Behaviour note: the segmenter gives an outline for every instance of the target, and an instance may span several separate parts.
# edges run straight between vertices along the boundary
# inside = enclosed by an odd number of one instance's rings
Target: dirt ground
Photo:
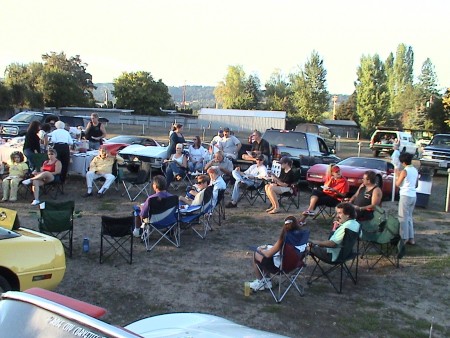
[[[447,317],[450,306],[449,266],[450,234],[448,215],[444,210],[447,177],[441,174],[434,177],[432,194],[427,209],[417,208],[414,213],[417,245],[407,247],[406,256],[401,260],[399,269],[384,262],[368,272],[365,260],[359,262],[358,281],[356,286],[346,279],[343,294],[337,294],[328,282],[320,280],[308,286],[305,279],[313,267],[312,260],[308,260],[308,265],[302,273],[300,282],[305,288],[304,298],[292,290],[281,304],[276,304],[267,290],[244,297],[244,282],[254,280],[248,246],[275,242],[279,234],[283,218],[290,214],[298,215],[308,205],[309,193],[305,186],[300,192],[300,208],[276,215],[267,215],[263,210],[268,206],[259,201],[253,207],[242,201],[236,209],[226,209],[226,219],[221,227],[215,225],[204,241],[190,231],[182,234],[180,249],[162,242],[151,252],[146,252],[144,245],[137,239],[134,244],[133,264],[129,265],[120,257],[116,256],[99,265],[100,235],[100,215],[129,215],[134,204],[121,195],[123,188],[118,192],[111,188],[103,199],[80,197],[85,191],[85,180],[78,176],[70,176],[60,200],[74,199],[81,217],[75,218],[73,258],[67,258],[67,275],[55,291],[107,308],[108,312],[103,319],[113,324],[124,325],[144,317],[171,312],[201,312],[221,316],[245,325],[293,337],[429,337],[431,326],[433,337],[450,337],[450,322]],[[29,205],[31,199],[9,206],[18,209],[23,226],[37,229],[38,209]],[[330,221],[319,220],[308,223],[312,239],[324,239],[330,230]],[[344,141],[338,155],[343,158],[357,153],[357,141]],[[90,253],[82,253],[83,237],[90,237]],[[383,206],[396,215],[397,202],[384,202]],[[110,133],[122,133],[120,126],[107,127]],[[370,156],[366,142],[361,154]],[[164,138],[161,133],[150,131],[151,136]],[[189,137],[196,133],[184,131]],[[142,196],[137,203],[145,201]],[[50,198],[44,195],[42,201]]]

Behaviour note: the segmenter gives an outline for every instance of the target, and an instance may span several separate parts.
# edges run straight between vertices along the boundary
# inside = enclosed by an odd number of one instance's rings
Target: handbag
[[[11,230],[16,229],[20,227],[20,223],[17,216],[17,211],[5,208],[0,208],[0,226],[8,230]]]

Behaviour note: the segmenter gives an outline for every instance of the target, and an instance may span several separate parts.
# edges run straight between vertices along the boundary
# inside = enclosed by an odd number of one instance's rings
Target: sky
[[[332,94],[352,94],[357,71],[362,56],[378,54],[383,62],[402,42],[414,50],[414,76],[418,77],[423,63],[428,57],[435,67],[439,88],[450,88],[450,49],[447,45],[450,34],[448,19],[450,0],[415,1],[395,0],[364,1],[358,0],[229,0],[225,1],[213,0],[82,0],[72,1],[50,0],[0,0],[0,78],[10,63],[42,62],[42,54],[64,52],[68,57],[80,55],[95,83],[112,82],[124,72],[148,71],[157,80],[161,79],[168,86],[196,85],[215,86],[226,77],[228,66],[241,65],[247,75],[257,75],[263,85],[277,69],[286,75],[302,68],[315,49],[323,60],[327,75],[327,89]]]

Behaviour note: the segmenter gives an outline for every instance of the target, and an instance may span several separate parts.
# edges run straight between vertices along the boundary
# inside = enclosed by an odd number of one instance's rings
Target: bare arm
[[[400,186],[405,178],[406,176],[406,171],[404,170],[402,170],[398,176],[396,180],[395,184],[397,187],[401,187]]]

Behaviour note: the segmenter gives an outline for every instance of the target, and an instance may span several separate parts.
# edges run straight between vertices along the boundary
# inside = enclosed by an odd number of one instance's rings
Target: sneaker
[[[97,197],[99,198],[103,198],[104,194],[105,193],[97,193]]]
[[[85,198],[93,196],[92,192],[90,193],[86,193],[81,196],[84,198]]]
[[[26,185],[30,185],[32,180],[30,179],[26,179],[22,181],[22,184]]]
[[[134,237],[139,238],[141,236],[140,231],[140,229],[139,228],[135,228],[133,231],[133,235]]]
[[[230,201],[226,206],[226,208],[236,208],[237,206],[237,204],[235,204]]]
[[[315,212],[310,210],[306,210],[301,213],[305,216],[315,216]]]
[[[252,282],[250,282],[250,288],[254,291],[258,291],[272,288],[272,284],[270,280],[267,280],[267,282],[264,281],[264,279],[258,280],[260,279],[257,279]]]
[[[40,201],[38,200],[33,200],[31,204],[32,205],[39,205],[40,203]]]

